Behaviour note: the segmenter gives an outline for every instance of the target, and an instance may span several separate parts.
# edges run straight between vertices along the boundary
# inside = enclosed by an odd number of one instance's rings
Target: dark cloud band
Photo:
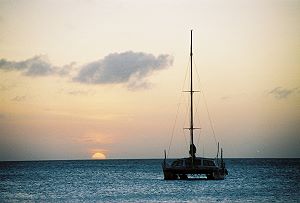
[[[71,78],[75,82],[90,84],[126,84],[129,89],[133,89],[139,87],[144,88],[148,86],[145,78],[151,74],[152,72],[166,68],[172,65],[173,61],[172,57],[168,55],[160,55],[156,57],[154,55],[141,52],[126,51],[128,52],[110,54],[102,59],[89,63],[81,67],[77,73]],[[20,71],[27,76],[46,76],[50,75],[69,76],[74,64],[58,67],[51,64],[45,55],[41,55],[22,61],[17,62],[4,59],[0,59],[0,70],[13,71]]]
[[[82,67],[77,76],[73,78],[74,81],[82,83],[95,84],[103,84],[122,83],[126,83],[130,82],[131,87],[132,86],[140,84],[143,79],[154,71],[163,69],[171,65],[173,60],[169,55],[160,55],[156,57],[153,55],[140,52],[135,52],[129,51],[127,52],[110,54],[103,59],[89,63]]]
[[[32,58],[22,61],[17,62],[13,61],[8,61],[5,59],[1,59],[0,62],[0,69],[10,71],[14,70],[21,71],[22,71],[24,75],[31,76],[43,76],[50,75],[54,73],[55,73],[55,67],[49,63],[49,62],[46,56],[42,55],[38,56],[36,56]]]
[[[267,92],[268,95],[271,95],[277,99],[285,99],[287,98],[294,93],[296,93],[298,90],[298,88],[294,88],[290,89],[281,87],[277,87],[273,89],[272,90]]]

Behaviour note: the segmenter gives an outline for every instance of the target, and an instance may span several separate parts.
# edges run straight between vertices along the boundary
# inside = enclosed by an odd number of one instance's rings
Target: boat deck
[[[201,174],[207,175],[207,179],[219,179],[217,180],[223,179],[228,173],[226,168],[225,167],[224,163],[218,164],[214,163],[214,159],[200,158],[196,158],[192,164],[192,158],[186,158],[182,159],[178,159],[172,162],[170,166],[165,160],[162,165],[164,174],[164,179],[166,180],[187,179],[188,179],[188,175],[195,174],[203,175]]]

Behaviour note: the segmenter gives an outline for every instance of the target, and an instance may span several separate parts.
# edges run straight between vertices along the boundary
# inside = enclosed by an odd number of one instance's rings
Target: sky
[[[168,150],[168,157],[188,157],[189,132],[182,129],[188,126],[188,95],[181,92],[188,89],[189,74],[185,74],[189,67],[190,30],[193,29],[193,57],[195,89],[202,91],[195,94],[195,125],[202,129],[195,131],[195,141],[197,145],[197,156],[215,157],[216,153],[216,142],[220,141],[225,157],[250,158],[275,157],[300,157],[300,1],[292,0],[189,0],[144,1],[136,0],[73,0],[52,1],[22,0],[0,0],[0,160],[30,160],[87,159],[95,157],[104,157],[111,159],[163,158],[163,150]]]

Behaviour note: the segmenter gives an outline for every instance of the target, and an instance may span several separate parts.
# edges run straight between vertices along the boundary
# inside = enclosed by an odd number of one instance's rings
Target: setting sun
[[[106,159],[106,157],[103,153],[97,152],[98,153],[94,153],[92,157],[92,159]]]

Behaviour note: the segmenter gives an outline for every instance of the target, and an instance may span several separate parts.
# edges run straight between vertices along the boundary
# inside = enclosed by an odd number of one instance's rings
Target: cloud
[[[94,61],[80,67],[80,66],[75,67],[76,63],[75,62],[59,67],[50,63],[46,55],[38,55],[23,61],[11,61],[4,59],[0,59],[0,70],[9,71],[20,71],[24,75],[33,77],[54,75],[62,77],[67,77],[72,79],[72,81],[87,84],[125,84],[129,90],[145,89],[150,87],[151,85],[146,79],[152,72],[169,67],[173,63],[173,59],[171,56],[162,54],[156,57],[154,55],[141,52],[126,51],[122,53],[112,53],[100,60]],[[78,92],[69,92],[74,95],[81,94]],[[5,90],[5,88],[1,86],[1,91]]]
[[[223,96],[222,95],[221,100],[227,100],[231,98],[231,96]]]
[[[115,53],[107,55],[104,59],[92,62],[87,64],[82,67],[77,76],[73,78],[74,81],[82,83],[93,84],[119,84],[123,83],[127,84],[128,88],[131,88],[147,86],[144,79],[154,71],[164,69],[172,64],[173,60],[169,55],[160,55],[156,58],[154,55],[141,52],[136,52],[128,51],[121,53]]]
[[[1,84],[0,85],[0,91],[4,91],[8,90],[8,87]]]
[[[279,99],[285,99],[287,98],[294,93],[296,93],[298,89],[299,88],[293,88],[291,89],[280,87],[281,86],[277,87],[266,93],[269,95],[272,95],[274,98]]]
[[[90,91],[80,90],[73,90],[65,92],[70,95],[76,96],[77,95],[87,95],[91,92]]]
[[[111,136],[102,133],[96,132],[88,132],[79,137],[76,137],[75,140],[81,143],[84,142],[84,143],[95,144],[110,144],[114,143],[114,142]]]
[[[128,91],[129,90],[134,91],[142,89],[150,89],[152,86],[152,84],[144,80],[139,80],[131,79],[127,84]]]
[[[67,94],[73,96],[78,96],[93,95],[95,92],[93,90],[89,89],[84,89],[80,88],[80,89],[77,88],[73,89],[75,88],[69,89],[62,88],[58,90],[58,93],[63,94]]]
[[[11,101],[20,102],[22,102],[26,100],[26,96],[17,96],[13,98],[12,97]]]
[[[9,71],[16,70],[18,71],[22,71],[24,75],[31,76],[43,76],[53,74],[55,69],[49,62],[46,56],[44,55],[38,55],[40,56],[35,56],[29,59],[22,61],[17,62],[13,61],[8,61],[5,59],[1,59],[0,62],[0,69]]]
[[[11,71],[21,71],[24,75],[29,76],[39,76],[58,75],[63,76],[67,75],[70,71],[74,64],[74,63],[69,64],[62,67],[55,66],[50,63],[46,55],[39,55],[23,61],[9,61],[5,59],[1,59],[0,62],[0,70]]]
[[[57,67],[56,72],[58,75],[63,76],[68,76],[72,73],[70,72],[75,69],[76,62],[72,62],[68,64],[61,67]]]

